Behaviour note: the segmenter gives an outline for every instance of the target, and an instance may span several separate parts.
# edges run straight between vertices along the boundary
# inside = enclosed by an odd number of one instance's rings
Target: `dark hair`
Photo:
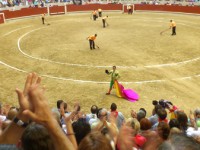
[[[187,136],[186,134],[182,133],[175,133],[170,136],[170,141],[169,139],[171,146],[171,148],[175,150],[177,149],[186,150],[199,150],[200,148],[200,144],[197,142],[192,138]]]
[[[109,138],[107,138],[98,131],[94,132],[92,132],[85,137],[81,142],[79,145],[78,150],[112,150],[112,148],[109,140],[107,139]]]
[[[96,105],[92,105],[91,108],[91,113],[93,114],[97,114],[98,108]]]
[[[155,105],[155,108],[154,109],[156,114],[157,114],[159,109],[162,109],[162,106],[160,105]]]
[[[163,108],[161,109],[159,109],[157,114],[160,119],[162,120],[166,119],[167,115],[167,113],[165,109]]]
[[[22,144],[22,146],[23,150],[54,150],[55,148],[48,131],[44,126],[37,124],[33,123],[29,125],[24,131],[21,138]]]
[[[117,105],[114,103],[112,103],[110,107],[111,111],[115,111],[117,109]]]
[[[104,108],[99,108],[97,112],[97,118],[100,118],[101,117],[101,113],[107,110]]]
[[[77,143],[79,144],[84,137],[89,133],[90,133],[91,129],[90,125],[86,122],[85,118],[79,118],[77,121],[73,122],[72,126],[74,131]]]
[[[58,100],[57,103],[57,108],[60,109],[60,106],[63,101],[64,100]]]
[[[178,128],[179,129],[180,129],[180,125],[177,119],[173,118],[175,119],[171,119],[169,122],[170,129],[174,127]]]
[[[158,134],[162,139],[167,140],[169,136],[170,132],[170,130],[169,125],[165,122],[159,122],[158,127],[157,125]]]
[[[145,118],[145,116],[146,116],[144,111],[142,110],[140,110],[137,114],[137,120],[140,122],[141,119]]]
[[[138,109],[144,111],[145,115],[146,118],[146,110],[143,108]]]
[[[64,110],[67,109],[67,104],[68,103],[64,102]]]
[[[161,99],[159,101],[155,100],[152,101],[152,104],[156,106],[156,105],[160,105],[164,108],[169,108],[168,104],[169,105],[173,105],[173,103],[167,100]]]
[[[146,130],[151,129],[152,125],[150,121],[146,118],[144,118],[140,120],[140,129],[142,130]]]
[[[188,126],[187,124],[188,120],[188,119],[187,115],[183,112],[178,111],[177,114],[177,119],[180,125],[180,129],[183,131],[186,131]]]

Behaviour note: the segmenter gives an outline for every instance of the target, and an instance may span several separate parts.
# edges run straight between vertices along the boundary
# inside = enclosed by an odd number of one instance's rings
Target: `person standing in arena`
[[[171,33],[172,37],[174,35],[176,35],[176,25],[175,21],[171,20],[170,21],[170,28],[168,29],[172,29],[172,35]]]
[[[106,16],[102,18],[103,28],[107,27],[105,25],[107,24],[108,27],[108,25],[107,20],[108,16]]]
[[[93,35],[92,35],[87,38],[88,41],[89,39],[90,50],[95,49],[95,44],[94,40],[96,39],[97,35],[97,34]]]
[[[97,14],[97,11],[95,9],[92,13],[93,19],[95,22],[98,17]]]
[[[105,73],[109,75],[111,75],[110,87],[108,93],[107,91],[106,95],[110,95],[110,93],[113,87],[115,80],[117,80],[121,77],[120,76],[117,70],[116,71],[116,66],[113,66],[113,69],[111,71],[105,70]]]
[[[99,7],[98,12],[99,17],[102,17],[102,9],[100,8]]]
[[[45,23],[45,13],[43,13],[42,16],[42,22],[44,26]]]
[[[128,14],[132,14],[132,9],[131,5],[129,5],[127,6]]]

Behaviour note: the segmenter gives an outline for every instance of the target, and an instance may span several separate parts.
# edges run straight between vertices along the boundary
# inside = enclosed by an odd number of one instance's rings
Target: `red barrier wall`
[[[198,6],[176,6],[170,5],[172,6],[166,5],[151,5],[139,4],[135,4],[135,10],[142,10],[157,11],[163,11],[178,12],[189,13],[193,13],[200,14],[200,7]]]
[[[64,13],[65,12],[65,8],[64,7],[66,6],[57,6],[53,5],[55,6],[49,7],[50,13]]]
[[[100,8],[103,10],[122,10],[123,6],[122,4],[88,4],[86,5],[67,5],[67,12],[80,11],[91,11],[96,10]]]
[[[3,23],[4,23],[4,19],[3,14],[0,14],[0,24]]]
[[[5,19],[9,19],[13,18],[22,17],[34,15],[38,15],[40,14],[47,13],[47,8],[22,8],[21,10],[11,11],[7,10],[3,11],[5,16]]]

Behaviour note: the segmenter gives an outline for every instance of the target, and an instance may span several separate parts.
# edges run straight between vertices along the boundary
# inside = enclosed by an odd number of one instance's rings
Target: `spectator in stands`
[[[73,131],[74,131],[77,143],[79,144],[81,141],[87,134],[91,132],[91,128],[90,126],[86,121],[86,119],[82,118],[78,119],[77,121],[73,122],[72,127],[73,127]]]
[[[98,107],[96,105],[92,105],[90,110],[91,112],[91,114],[87,114],[86,117],[86,119],[91,126],[93,122],[97,121],[97,115]]]
[[[178,128],[179,129],[180,129],[180,125],[177,119],[171,119],[169,122],[170,129],[174,127]]]
[[[153,127],[158,121],[158,115],[157,114],[159,109],[162,109],[162,106],[157,104],[155,105],[154,106],[154,110],[153,108],[152,116],[151,116],[148,118],[152,125]]]
[[[71,142],[69,140],[61,129],[56,120],[52,117],[51,113],[50,108],[48,105],[48,102],[44,95],[44,90],[41,86],[41,78],[37,76],[38,75],[34,73],[30,73],[27,77],[23,91],[16,89],[17,94],[20,107],[20,110],[17,115],[13,120],[11,124],[0,136],[0,144],[8,143],[12,144],[16,144],[19,140],[20,139],[23,132],[28,123],[28,120],[31,120],[37,123],[42,125],[47,129],[56,150],[57,149],[67,149],[74,150],[75,148]]]
[[[137,120],[140,122],[141,119],[145,118],[146,114],[146,112],[142,109],[140,109],[137,114]]]
[[[173,134],[167,142],[164,142],[161,146],[160,144],[159,150],[180,150],[178,149],[183,150],[199,150],[200,148],[200,144],[195,141],[194,139],[189,137],[182,133],[183,134],[177,133],[175,134]]]
[[[127,126],[131,127],[133,130],[133,144],[134,142],[133,147],[134,147],[138,149],[142,149],[143,146],[146,142],[147,141],[145,137],[139,134],[140,130],[140,124],[136,118],[128,118],[125,124]]]
[[[170,132],[170,128],[168,124],[169,123],[163,122],[159,122],[158,126],[157,127],[157,132],[162,141],[164,141],[168,139]]]
[[[178,111],[177,114],[177,119],[180,125],[180,130],[184,133],[185,133],[188,127],[188,118],[186,114],[184,112]]]
[[[113,150],[113,149],[110,143],[109,139],[108,139],[102,134],[100,132],[96,131],[97,132],[92,132],[85,137],[81,142],[79,145],[78,150]]]
[[[110,115],[113,115],[114,116],[116,120],[116,124],[119,130],[123,124],[125,121],[125,120],[124,116],[121,112],[117,111],[117,105],[114,103],[112,103],[110,107],[111,110],[109,114],[108,112],[108,117],[109,119]]]
[[[168,123],[167,117],[167,113],[165,109],[163,108],[161,109],[159,109],[157,114],[158,116],[158,122],[151,127],[153,128],[151,129],[156,130],[157,126],[158,126],[159,122],[164,122]]]
[[[21,143],[21,147],[25,150],[53,150],[55,149],[53,141],[52,141],[48,131],[44,126],[38,124],[32,123],[25,129],[23,135],[22,133]]]

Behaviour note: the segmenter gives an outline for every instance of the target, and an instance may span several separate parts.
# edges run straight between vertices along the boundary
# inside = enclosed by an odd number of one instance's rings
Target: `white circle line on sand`
[[[30,58],[42,61],[44,61],[52,63],[65,65],[81,67],[96,68],[101,68],[112,67],[110,66],[98,66],[90,65],[80,64],[64,63],[63,62],[53,61],[48,59],[44,59],[36,57],[29,55],[22,50],[20,46],[20,42],[24,37],[33,32],[39,30],[43,28],[46,28],[44,27],[40,28],[38,28],[30,31],[24,34],[20,37],[18,39],[18,50],[24,55]],[[169,67],[174,67],[172,66],[182,65],[196,61],[198,61],[200,58],[200,57],[199,57],[192,59],[179,62],[173,63],[164,64],[152,65],[147,65],[142,67],[132,66],[118,66],[118,68],[122,68],[135,69],[135,70],[143,68],[152,68]]]
[[[102,84],[107,84],[110,82],[100,82],[96,81],[84,80],[77,80],[69,78],[59,77],[57,77],[49,75],[42,75],[40,76],[45,77],[53,79],[68,81],[76,82],[81,83],[87,83]],[[164,82],[168,80],[144,80],[144,81],[128,82],[123,82],[123,81],[119,83],[126,84],[138,84],[151,83],[155,83]],[[11,66],[1,61],[0,60],[0,64],[1,64],[16,71],[17,71],[25,73],[29,73],[27,71]],[[172,79],[170,80],[183,80],[192,79],[194,77],[200,77],[200,73],[199,75],[190,76],[188,77],[184,77]]]
[[[30,26],[26,26],[24,27],[18,28],[6,33],[7,34],[2,35],[2,37],[6,36],[12,33],[22,29],[32,27]]]

